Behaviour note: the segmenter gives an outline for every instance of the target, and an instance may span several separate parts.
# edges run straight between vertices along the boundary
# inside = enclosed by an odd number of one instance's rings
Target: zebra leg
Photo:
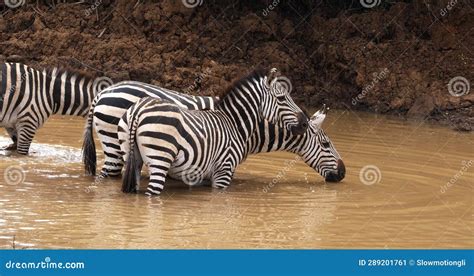
[[[234,168],[233,170],[230,165],[224,165],[222,169],[215,171],[212,177],[212,187],[215,188],[227,188],[230,184],[233,177],[234,172]]]
[[[17,149],[17,133],[15,128],[6,128],[6,130],[11,139],[12,139],[13,143],[7,146],[2,148],[4,150],[12,151]]]
[[[150,176],[150,180],[147,188],[146,195],[158,195],[162,192],[169,169],[174,161],[175,157],[167,152],[159,151],[153,153],[153,158],[146,158]]]
[[[101,170],[100,175],[103,177],[119,177],[121,174],[123,166],[123,161],[112,157],[108,157],[112,154],[108,152],[103,151],[106,156],[104,163],[104,165]]]
[[[120,148],[120,145],[118,137],[116,133],[109,132],[105,133],[99,131],[98,136],[101,144],[104,151],[105,159],[104,164],[101,170],[100,175],[103,177],[116,177],[121,175],[122,169],[124,164],[123,157],[123,153]]]
[[[34,127],[30,125],[24,125],[22,126],[17,126],[18,132],[17,152],[23,155],[27,155],[29,152],[30,147],[35,134],[36,134],[37,129]]]

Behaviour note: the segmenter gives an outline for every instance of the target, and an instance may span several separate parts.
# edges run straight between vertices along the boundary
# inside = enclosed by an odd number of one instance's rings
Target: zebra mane
[[[262,68],[257,68],[250,73],[243,77],[232,82],[232,84],[227,87],[223,92],[216,96],[220,99],[217,101],[217,105],[218,104],[223,101],[224,98],[232,91],[236,88],[240,87],[244,84],[247,83],[248,80],[252,79],[256,79],[265,77],[267,75],[268,71]]]
[[[64,66],[58,66],[54,67],[49,67],[44,69],[44,70],[48,76],[51,76],[56,70],[55,74],[58,75],[62,75],[63,73],[67,73],[67,75],[74,76],[78,78],[84,78],[86,82],[91,81],[99,77],[97,74],[93,74],[89,72],[82,71],[82,70],[70,67]]]

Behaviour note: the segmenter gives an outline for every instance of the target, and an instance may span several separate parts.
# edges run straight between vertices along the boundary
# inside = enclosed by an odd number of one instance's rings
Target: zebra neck
[[[258,107],[256,103],[260,101],[257,96],[247,91],[247,93],[240,93],[233,90],[222,99],[217,106],[216,109],[225,113],[230,120],[231,125],[235,126],[238,137],[242,145],[246,143],[256,129],[259,116],[258,111]]]
[[[295,136],[285,129],[274,124],[270,123],[266,120],[261,120],[259,123],[257,128],[247,143],[247,148],[250,154],[254,154],[258,153],[278,151],[289,151],[294,153],[298,152],[300,142],[305,137],[301,136]]]
[[[74,75],[67,72],[58,72],[56,68],[51,73],[47,74],[46,78],[50,84],[50,90],[53,100],[53,114],[85,116],[94,97],[93,81],[87,77]]]

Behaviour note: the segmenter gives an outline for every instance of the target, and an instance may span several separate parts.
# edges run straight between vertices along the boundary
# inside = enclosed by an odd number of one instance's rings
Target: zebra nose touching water
[[[307,133],[302,138],[301,146],[293,151],[301,156],[302,156],[305,162],[317,171],[329,182],[340,182],[345,176],[345,166],[339,154],[333,145],[331,141],[322,128],[322,124],[326,117],[328,109],[325,105],[310,118]]]
[[[170,102],[154,98],[143,98],[129,108],[120,121],[118,127],[118,135],[122,151],[126,160],[126,167],[123,179],[122,192],[134,192],[138,190],[139,179],[142,163],[146,164],[150,173],[150,179],[146,193],[149,195],[162,193],[167,175],[179,179],[190,185],[196,184],[205,179],[210,179],[213,187],[225,188],[229,186],[237,165],[243,161],[247,154],[246,147],[248,141],[262,119],[290,130],[296,125],[300,125],[302,111],[293,101],[286,90],[275,89],[272,70],[269,76],[263,71],[256,71],[234,83],[217,104],[214,110],[188,110]]]
[[[10,150],[17,150],[18,154],[28,155],[31,143],[37,131],[52,114],[86,116],[95,94],[113,83],[107,78],[92,78],[79,74],[57,69],[39,71],[28,66],[18,63],[5,63],[0,66],[0,127],[5,127],[14,144],[3,149]]]
[[[324,177],[327,182],[338,182],[344,179],[345,175],[345,167],[342,159],[328,136],[321,127],[328,111],[325,105],[310,118],[306,131],[300,135],[295,135],[290,131],[267,122],[263,120],[246,147],[249,154],[255,154],[263,152],[284,151],[288,151],[299,155],[304,162]]]

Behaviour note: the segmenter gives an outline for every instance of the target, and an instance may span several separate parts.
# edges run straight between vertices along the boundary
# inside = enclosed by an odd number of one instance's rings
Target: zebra
[[[90,110],[86,126],[83,149],[83,158],[86,174],[95,175],[96,167],[96,153],[92,129],[94,124],[106,158],[100,176],[103,177],[119,175],[122,171],[123,161],[117,134],[117,126],[120,119],[129,107],[145,96],[165,99],[186,108],[194,110],[213,109],[218,98],[203,96],[192,96],[152,85],[133,81],[124,81],[107,88],[95,97]],[[283,128],[264,120],[260,121],[258,127],[248,142],[247,148],[248,154],[255,154],[263,152],[282,151],[288,151],[297,154],[311,167],[328,181],[339,182],[345,177],[345,166],[340,156],[329,138],[320,126],[326,115],[325,107],[312,116],[310,126],[302,136],[294,135]]]
[[[3,63],[0,67],[0,127],[5,127],[8,134],[14,143],[4,148],[6,150],[16,150],[19,154],[27,155],[32,141],[36,132],[52,114],[86,116],[92,100],[96,93],[111,84],[111,80],[104,77],[94,79],[79,74],[75,74],[56,68],[40,71],[26,65],[18,63]]]
[[[287,151],[294,153],[301,157],[304,162],[324,177],[326,182],[338,182],[344,179],[346,171],[344,162],[328,136],[322,128],[322,123],[326,117],[328,109],[324,104],[323,107],[312,115],[309,120],[307,130],[301,135],[294,135],[283,128],[264,120],[261,121],[258,128],[247,144],[247,150],[248,154],[257,154],[262,152]]]
[[[193,96],[180,93],[164,88],[136,81],[122,81],[103,90],[96,96],[92,102],[87,119],[82,149],[83,153],[83,161],[87,175],[96,175],[96,152],[92,129],[94,124],[105,155],[104,165],[99,176],[103,177],[120,175],[123,165],[123,161],[118,140],[117,131],[117,126],[121,118],[128,108],[142,98],[147,96],[161,98],[167,100],[176,104],[183,108],[194,110],[201,110],[214,109],[218,97]]]
[[[146,195],[159,195],[164,187],[166,176],[169,175],[173,178],[191,178],[190,186],[199,182],[194,180],[210,179],[215,188],[225,188],[229,186],[236,168],[246,157],[246,144],[262,118],[291,130],[295,135],[305,133],[307,126],[307,118],[298,106],[294,103],[287,90],[272,79],[274,68],[268,78],[264,71],[255,71],[234,83],[216,105],[215,110],[188,110],[166,100],[148,97],[142,99],[130,107],[120,120],[118,127],[118,135],[124,157],[127,161],[123,180],[122,191],[128,193],[137,191],[138,180],[142,162],[146,164],[150,172],[150,181],[146,190]]]

